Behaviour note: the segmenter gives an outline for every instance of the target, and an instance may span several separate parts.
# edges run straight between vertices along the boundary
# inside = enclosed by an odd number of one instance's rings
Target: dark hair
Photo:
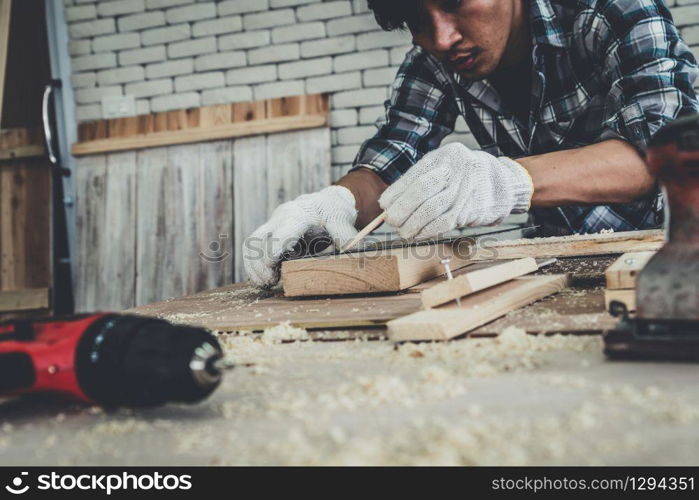
[[[398,29],[402,30],[416,26],[418,21],[420,8],[422,4],[422,0],[368,0],[368,8],[372,10],[379,25],[386,31],[392,31]]]

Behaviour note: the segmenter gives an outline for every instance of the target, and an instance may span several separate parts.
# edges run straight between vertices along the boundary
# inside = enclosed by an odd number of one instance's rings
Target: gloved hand
[[[525,168],[507,157],[496,157],[483,151],[473,151],[459,143],[451,143],[427,154],[384,192],[379,200],[379,204],[387,213],[387,222],[394,227],[403,239],[432,237],[459,227],[493,225],[499,224],[509,213],[522,213],[528,210],[533,192],[533,182]]]
[[[340,248],[348,243],[358,233],[354,226],[357,216],[354,197],[350,190],[341,186],[331,186],[315,193],[302,195],[292,201],[284,203],[276,208],[268,221],[257,229],[245,241],[243,247],[244,268],[250,280],[256,285],[262,287],[271,287],[279,281],[279,267],[283,254],[291,251],[303,238],[316,241],[324,236],[329,236],[336,248]]]

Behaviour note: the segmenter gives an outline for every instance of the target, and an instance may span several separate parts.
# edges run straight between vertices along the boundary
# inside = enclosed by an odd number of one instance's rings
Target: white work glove
[[[533,191],[533,183],[525,168],[507,157],[496,157],[483,151],[473,151],[459,143],[451,143],[427,154],[384,192],[379,200],[379,204],[387,213],[386,221],[395,228],[402,238],[429,238],[459,227],[497,225],[510,213],[522,213],[528,211]]]
[[[336,248],[341,248],[352,240],[357,233],[354,226],[357,216],[354,196],[347,188],[340,186],[331,186],[315,193],[302,195],[292,201],[284,203],[276,208],[268,221],[257,229],[245,241],[243,247],[244,268],[250,280],[256,285],[262,287],[272,287],[279,281],[280,263],[284,254],[292,251],[301,239],[318,241],[322,237],[329,237]]]

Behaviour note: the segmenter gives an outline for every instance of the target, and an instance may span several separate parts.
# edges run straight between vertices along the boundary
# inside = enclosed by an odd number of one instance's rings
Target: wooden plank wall
[[[73,145],[72,151],[75,156],[98,154],[120,150],[131,150],[190,143],[245,137],[263,134],[282,133],[286,131],[325,127],[328,123],[328,95],[314,94],[278,98],[252,102],[226,104],[90,122],[80,124],[78,128],[79,142]]]
[[[180,145],[80,157],[77,164],[76,200],[78,253],[76,257],[76,307],[77,311],[118,310],[225,285],[243,277],[239,250],[244,238],[266,219],[277,204],[330,185],[330,133],[328,127],[248,138]]]
[[[51,225],[52,207],[51,170],[45,159],[37,155],[44,137],[33,129],[0,130],[0,293],[4,292],[4,305],[0,304],[0,319],[8,319],[16,315],[4,314],[9,311],[32,309],[34,313],[48,313],[48,291],[51,286]],[[38,302],[31,297],[43,297],[40,308]],[[29,301],[19,300],[23,297],[28,297]]]
[[[51,179],[49,167],[44,160],[17,160],[0,164],[0,291],[50,287],[51,209]]]

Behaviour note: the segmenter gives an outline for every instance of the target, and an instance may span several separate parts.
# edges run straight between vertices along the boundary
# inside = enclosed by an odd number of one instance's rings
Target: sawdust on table
[[[684,426],[699,422],[699,405],[688,399],[666,395],[656,386],[637,387],[612,380],[598,390],[584,375],[550,374],[547,370],[553,357],[569,356],[579,367],[602,351],[599,336],[533,336],[514,326],[495,337],[431,343],[408,343],[395,346],[387,342],[305,342],[305,330],[283,325],[276,333],[268,331],[272,344],[259,335],[218,334],[228,358],[238,364],[214,398],[194,407],[177,407],[152,413],[140,410],[63,410],[44,426],[47,433],[34,453],[39,462],[66,465],[93,463],[144,463],[138,459],[143,450],[159,449],[171,463],[226,464],[483,464],[604,463],[604,457],[619,450],[643,450],[643,436],[628,429],[601,440],[580,438],[601,433],[609,423],[623,420],[609,409],[622,404],[634,410],[627,420],[630,427],[643,418]],[[517,393],[518,375],[531,374],[541,387],[584,393],[571,407],[536,415],[506,415],[507,401],[495,413],[472,399],[485,382],[506,376]],[[27,424],[0,421],[0,447],[6,455],[22,444],[21,433],[39,430]],[[73,422],[74,433],[56,432]]]
[[[309,335],[306,329],[294,327],[287,321],[270,328],[264,330],[260,339],[263,343],[270,344],[275,344],[292,341],[304,341],[309,340]]]

